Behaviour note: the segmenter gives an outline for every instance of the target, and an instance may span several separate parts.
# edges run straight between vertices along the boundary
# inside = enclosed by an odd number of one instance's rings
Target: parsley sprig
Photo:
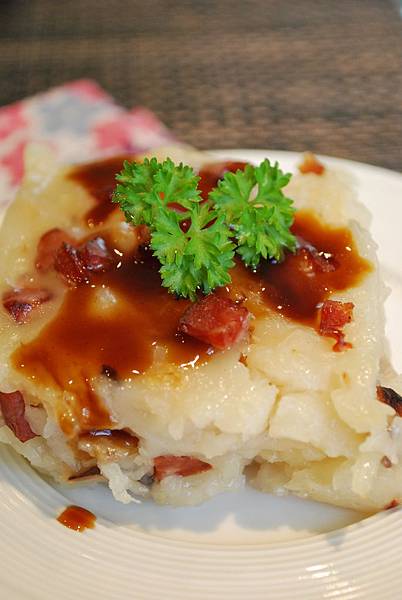
[[[229,269],[234,266],[234,245],[230,239],[230,231],[225,222],[224,216],[205,204],[201,204],[200,192],[197,187],[199,179],[190,167],[181,164],[177,166],[169,159],[160,164],[154,157],[140,164],[125,162],[121,173],[117,177],[118,183],[112,200],[119,203],[128,221],[136,225],[145,224],[151,229],[151,247],[162,266],[160,270],[163,285],[178,295],[195,299],[197,290],[208,293],[217,287],[230,283]]]
[[[230,283],[229,269],[234,266],[234,252],[238,252],[246,264],[256,268],[261,257],[281,260],[285,249],[294,250],[297,242],[290,231],[294,212],[292,201],[284,196],[282,189],[289,181],[290,175],[282,173],[277,164],[272,166],[267,159],[257,167],[247,166],[244,171],[227,172],[214,190],[210,193],[208,202],[203,202],[198,187],[199,179],[191,168],[182,164],[175,165],[169,158],[160,164],[155,157],[140,163],[125,162],[122,171],[117,177],[118,183],[113,195],[113,201],[119,203],[128,221],[136,225],[146,224],[150,229],[151,235],[150,247],[161,264],[160,271],[163,285],[177,295],[195,299],[198,289],[208,294],[215,288]]]
[[[285,249],[295,251],[296,239],[289,229],[293,221],[294,209],[292,205],[292,201],[283,194],[282,190],[289,182],[291,175],[282,173],[277,162],[272,166],[267,158],[257,167],[247,165],[243,171],[239,170],[235,173],[227,172],[216,188],[210,192],[210,198],[218,211],[225,215],[226,222],[232,230],[237,241],[237,252],[242,258],[246,265],[257,267],[261,258],[272,258],[278,261],[282,259]]]

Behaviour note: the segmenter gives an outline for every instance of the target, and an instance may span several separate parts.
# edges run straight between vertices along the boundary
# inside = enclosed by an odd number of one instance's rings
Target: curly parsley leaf
[[[119,203],[128,221],[136,225],[146,224],[151,230],[151,248],[161,264],[160,271],[163,285],[175,294],[195,299],[197,290],[209,293],[217,287],[230,283],[229,269],[234,266],[233,258],[235,245],[230,241],[230,232],[224,218],[206,204],[201,203],[200,192],[197,187],[199,179],[190,167],[181,164],[176,166],[169,158],[162,163],[153,158],[149,160],[145,159],[142,164],[125,162],[122,173],[117,176],[118,183],[113,196],[113,201]]]
[[[152,158],[151,160],[145,159],[141,165],[125,161],[122,172],[116,176],[118,183],[114,191],[112,198],[113,202],[119,203],[125,215],[127,221],[138,225],[143,224],[150,225],[159,211],[162,204],[160,196],[156,188],[154,179],[160,168],[159,164],[156,158]]]
[[[142,163],[125,162],[122,172],[117,176],[118,183],[113,195],[113,201],[119,203],[128,221],[136,225],[147,224],[151,233],[150,247],[161,264],[160,271],[163,285],[177,295],[195,299],[198,289],[208,294],[217,287],[231,283],[229,271],[234,265],[233,257],[236,250],[246,264],[255,268],[262,258],[282,259],[286,249],[295,250],[296,240],[290,230],[294,213],[292,201],[284,195],[282,189],[289,181],[291,175],[282,173],[277,163],[272,166],[267,159],[257,167],[247,165],[243,171],[227,172],[209,196],[209,202],[203,203],[198,186],[199,179],[191,168],[182,164],[175,165],[169,158],[160,164],[155,157]]]
[[[267,158],[257,167],[247,165],[243,171],[239,170],[235,173],[227,172],[209,196],[217,211],[225,215],[226,222],[231,229],[237,242],[237,252],[246,264],[255,268],[262,258],[272,258],[276,260],[282,260],[285,248],[294,252],[296,245],[296,237],[290,232],[290,227],[293,221],[294,209],[292,205],[292,201],[283,194],[282,188],[286,186],[291,176],[282,172],[276,162],[273,166]]]

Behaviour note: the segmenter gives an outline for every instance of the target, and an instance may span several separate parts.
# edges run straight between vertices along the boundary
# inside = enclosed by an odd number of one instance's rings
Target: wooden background
[[[300,150],[308,149],[402,170],[402,23],[395,0],[26,0],[0,0],[0,104],[5,104],[63,82],[82,77],[94,78],[127,107],[139,104],[149,107],[184,140],[203,148],[240,147]]]

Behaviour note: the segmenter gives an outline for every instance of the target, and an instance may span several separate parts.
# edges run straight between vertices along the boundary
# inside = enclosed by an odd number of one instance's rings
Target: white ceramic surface
[[[120,600],[249,600],[338,599],[395,600],[402,597],[402,572],[399,566],[402,543],[401,513],[397,508],[364,520],[358,513],[290,497],[276,498],[252,490],[219,496],[199,507],[174,509],[148,503],[125,506],[115,503],[104,486],[69,488],[55,486],[39,477],[24,461],[7,448],[0,447],[0,598],[10,600]],[[360,196],[373,214],[372,232],[379,245],[379,255],[385,279],[392,291],[386,303],[387,329],[394,365],[402,371],[402,353],[399,308],[402,304],[402,236],[400,230],[402,219],[402,175],[367,165],[323,157],[326,164],[345,169],[355,177]],[[81,534],[65,529],[55,519],[64,506],[72,503],[80,504],[97,514],[96,527]],[[293,171],[300,157],[292,152],[237,150],[216,152],[216,156],[258,161],[266,156],[279,162],[284,169]]]

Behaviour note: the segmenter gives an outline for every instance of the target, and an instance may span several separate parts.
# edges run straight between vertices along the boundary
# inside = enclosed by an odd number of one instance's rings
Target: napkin
[[[0,208],[4,208],[13,198],[23,174],[23,155],[25,147],[30,141],[49,143],[61,163],[75,163],[123,153],[141,153],[155,147],[171,143],[175,139],[171,133],[150,110],[139,106],[128,111],[120,106],[96,82],[89,80],[77,80],[7,106],[0,108]]]

